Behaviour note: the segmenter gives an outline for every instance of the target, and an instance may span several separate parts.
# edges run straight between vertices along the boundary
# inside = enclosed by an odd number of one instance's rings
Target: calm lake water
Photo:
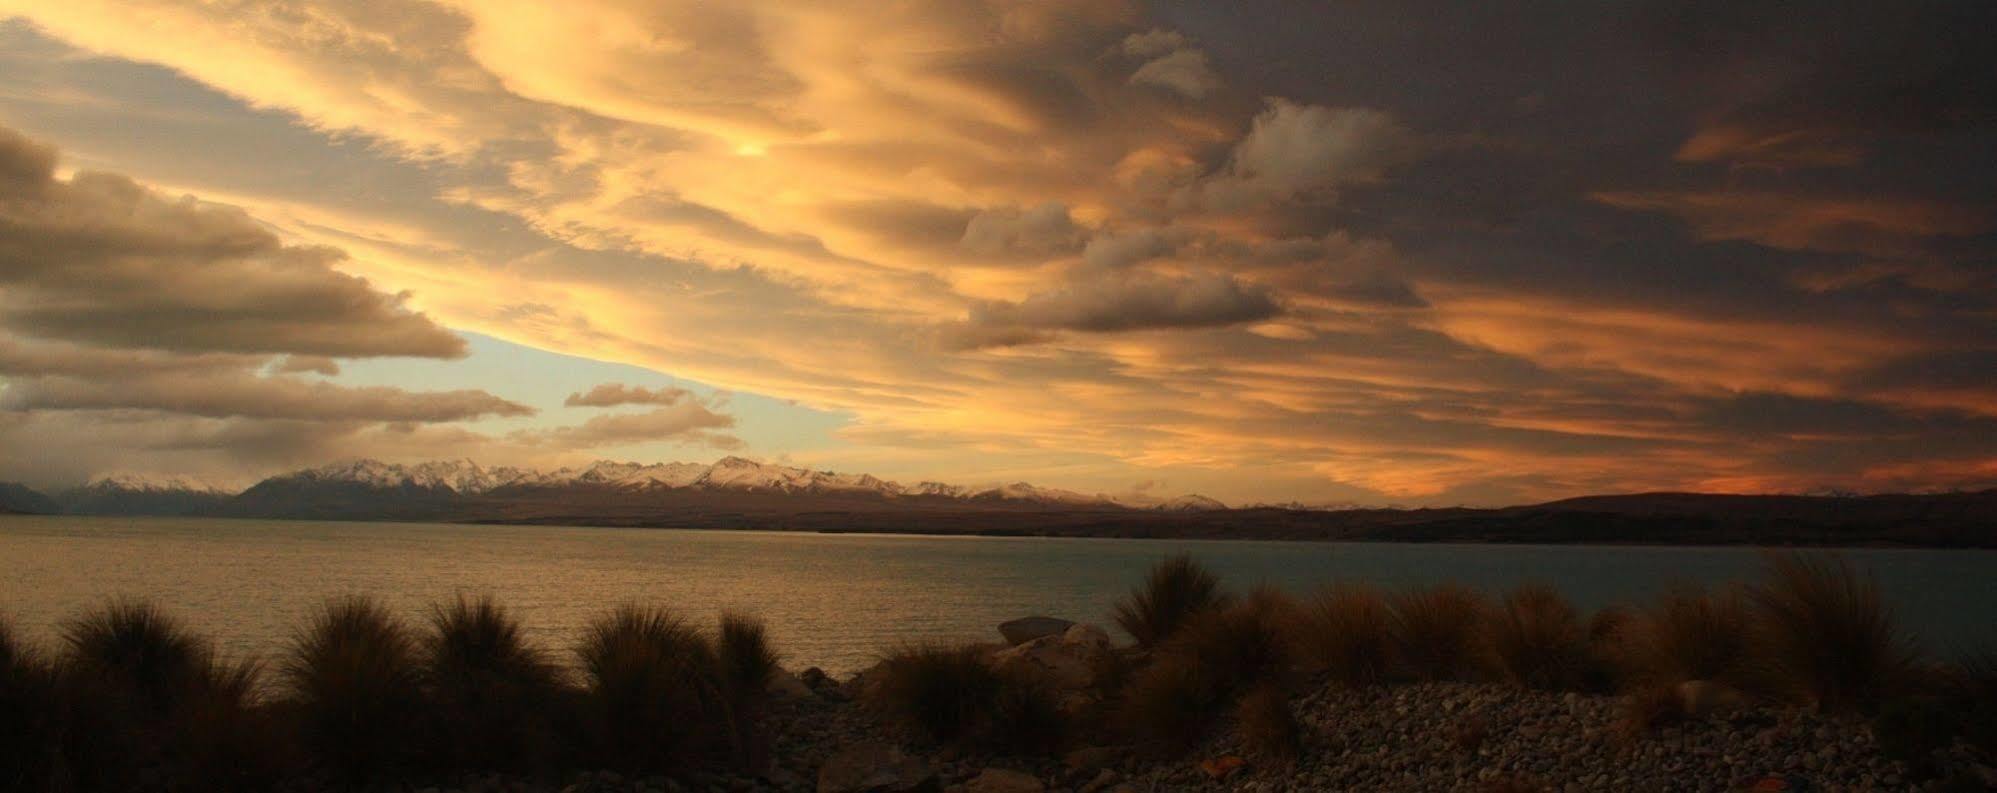
[[[34,642],[53,643],[59,622],[115,594],[150,597],[211,636],[232,656],[268,656],[279,650],[303,616],[330,597],[358,593],[376,596],[413,621],[456,593],[493,594],[524,619],[537,640],[551,647],[568,647],[589,619],[622,601],[652,602],[707,620],[727,609],[761,615],[792,668],[815,664],[837,674],[858,669],[897,641],[995,637],[994,624],[1020,615],[1045,614],[1106,623],[1110,605],[1160,556],[1190,551],[1238,588],[1265,582],[1300,592],[1341,580],[1397,588],[1454,580],[1492,592],[1526,581],[1550,582],[1585,608],[1645,599],[1678,584],[1736,581],[1752,577],[1759,561],[1754,549],[937,537],[675,530],[187,519],[0,516],[0,611]],[[1938,653],[1997,641],[1997,551],[1851,550],[1842,553],[1878,578],[1912,633]]]

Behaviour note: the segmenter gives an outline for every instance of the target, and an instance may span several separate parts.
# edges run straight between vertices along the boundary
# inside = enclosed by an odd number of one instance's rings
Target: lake
[[[456,593],[493,594],[522,618],[536,640],[550,647],[569,647],[589,619],[624,601],[656,602],[707,622],[726,609],[764,617],[788,667],[816,665],[838,674],[859,669],[897,642],[930,639],[996,639],[996,623],[1032,613],[1106,623],[1111,604],[1161,556],[1189,551],[1239,589],[1263,582],[1300,592],[1334,582],[1366,582],[1394,589],[1455,580],[1493,593],[1527,580],[1554,584],[1584,608],[1645,599],[1679,584],[1739,581],[1754,575],[1759,551],[1734,547],[1559,546],[955,537],[767,532],[195,519],[0,516],[0,613],[38,644],[52,644],[61,621],[116,594],[149,597],[213,638],[230,657],[272,656],[311,610],[331,597],[357,593],[377,596],[413,622]],[[1841,553],[1877,577],[1911,632],[1938,653],[1997,641],[1997,551],[1865,549]]]

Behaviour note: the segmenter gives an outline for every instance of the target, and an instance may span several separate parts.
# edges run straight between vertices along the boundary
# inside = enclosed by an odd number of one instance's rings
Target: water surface
[[[214,637],[231,656],[269,656],[279,650],[306,613],[332,596],[375,595],[412,620],[455,593],[494,594],[523,618],[536,639],[551,647],[569,647],[588,620],[622,601],[656,602],[708,621],[726,609],[764,617],[789,666],[819,665],[834,673],[855,670],[898,641],[995,637],[995,623],[1031,613],[1105,622],[1111,604],[1159,557],[1190,551],[1238,588],[1264,582],[1301,592],[1337,581],[1362,581],[1393,588],[1452,581],[1494,592],[1525,581],[1552,583],[1585,608],[1645,599],[1678,584],[1735,581],[1751,577],[1760,560],[1751,548],[1340,543],[836,535],[776,532],[193,519],[0,516],[0,611],[37,642],[53,642],[59,622],[114,594],[150,597]],[[1876,575],[1908,626],[1926,645],[1944,652],[1997,639],[1997,550],[1844,550],[1853,563]]]

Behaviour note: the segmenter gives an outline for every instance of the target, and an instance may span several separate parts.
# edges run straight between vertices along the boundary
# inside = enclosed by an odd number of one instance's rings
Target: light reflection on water
[[[214,638],[235,657],[275,654],[308,612],[331,596],[359,593],[377,596],[413,622],[455,593],[491,593],[522,617],[537,642],[567,648],[590,618],[623,601],[663,604],[706,621],[731,608],[764,617],[789,666],[819,665],[837,674],[858,669],[894,643],[935,638],[994,638],[996,622],[1034,613],[1105,622],[1110,604],[1162,555],[1190,551],[1239,588],[1262,582],[1300,591],[1337,580],[1362,580],[1393,588],[1452,580],[1493,591],[1527,580],[1554,584],[1585,608],[1646,598],[1675,584],[1740,580],[1752,575],[1758,560],[1754,549],[1599,546],[1534,546],[942,537],[674,530],[188,519],[0,516],[0,611],[35,642],[53,643],[58,622],[114,594],[150,597]],[[1911,629],[1938,651],[1997,641],[1997,551],[1847,550],[1844,554],[1878,578]]]

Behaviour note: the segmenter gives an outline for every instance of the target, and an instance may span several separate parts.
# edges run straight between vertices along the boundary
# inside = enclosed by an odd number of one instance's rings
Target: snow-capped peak
[[[374,488],[444,490],[471,496],[510,486],[549,488],[580,486],[636,491],[666,490],[687,488],[765,492],[868,495],[886,498],[913,496],[1096,507],[1126,506],[1114,498],[1018,482],[987,488],[972,488],[926,481],[911,488],[870,474],[840,473],[729,456],[707,465],[681,462],[644,464],[600,459],[580,469],[564,468],[546,472],[508,467],[486,468],[468,459],[426,462],[407,465],[364,459],[346,461],[286,475],[283,479],[354,483]],[[1218,502],[1196,495],[1159,503],[1160,508],[1189,509],[1225,509]]]
[[[100,477],[85,485],[84,490],[154,493],[186,492],[208,494],[229,494],[233,491],[199,478],[179,475],[153,475],[130,473],[118,473]]]

